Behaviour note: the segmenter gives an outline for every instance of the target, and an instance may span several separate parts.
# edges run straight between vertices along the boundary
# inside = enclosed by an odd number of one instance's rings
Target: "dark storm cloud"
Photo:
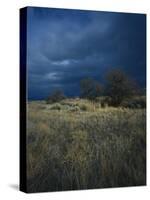
[[[71,10],[35,8],[28,8],[28,80],[29,98],[43,98],[49,94],[54,88],[62,88],[67,95],[79,95],[79,83],[82,78],[87,77],[92,77],[98,80],[102,81],[103,77],[107,70],[113,67],[119,67],[125,70],[130,75],[135,78],[138,82],[144,86],[145,82],[146,64],[145,51],[146,47],[145,26],[146,28],[145,15],[137,14],[109,13],[111,12],[95,12]]]

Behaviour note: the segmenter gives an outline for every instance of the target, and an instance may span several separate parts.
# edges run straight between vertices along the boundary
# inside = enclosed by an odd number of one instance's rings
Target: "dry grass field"
[[[30,101],[27,105],[28,114],[27,131],[27,178],[28,192],[36,192],[51,191],[66,190],[85,189],[128,186],[146,185],[146,110],[139,108],[133,109],[120,107],[116,108],[106,106],[102,108],[100,103],[93,103],[87,100],[77,99],[67,99],[58,103],[48,104],[44,101]]]

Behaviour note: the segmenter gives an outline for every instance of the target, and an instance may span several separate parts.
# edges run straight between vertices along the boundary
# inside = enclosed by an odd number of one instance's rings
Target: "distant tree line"
[[[113,69],[106,74],[105,81],[105,87],[104,87],[97,81],[91,78],[85,78],[80,81],[80,97],[86,99],[93,101],[95,101],[98,97],[103,96],[105,97],[104,101],[108,103],[109,105],[114,106],[118,106],[125,100],[137,95],[140,95],[141,91],[139,87],[136,82],[132,79],[128,77],[128,76],[125,72],[120,69]],[[59,89],[58,90],[54,90],[52,94],[47,98],[47,103],[51,103],[58,102],[66,98],[63,91]]]

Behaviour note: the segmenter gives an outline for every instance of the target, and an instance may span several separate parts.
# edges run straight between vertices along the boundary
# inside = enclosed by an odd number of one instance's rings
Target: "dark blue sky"
[[[39,8],[29,7],[27,13],[27,56],[28,78],[28,99],[41,99],[47,96],[55,89],[59,88],[63,89],[66,95],[73,96],[80,95],[79,84],[80,80],[86,77],[91,77],[102,82],[103,82],[105,74],[112,68],[121,68],[131,77],[135,79],[141,86],[145,87],[146,77],[146,16],[143,14],[115,13],[109,12],[100,12],[60,9],[44,8]]]

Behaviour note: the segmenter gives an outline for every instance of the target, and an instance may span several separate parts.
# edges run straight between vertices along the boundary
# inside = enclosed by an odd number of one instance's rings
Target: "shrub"
[[[70,108],[71,113],[72,112],[75,112],[80,111],[80,107],[78,106],[74,106]]]
[[[84,104],[82,104],[81,103],[80,108],[82,111],[87,111],[88,110],[88,106]]]
[[[102,86],[99,84],[100,83],[90,78],[86,78],[80,81],[81,97],[84,98],[91,100],[95,100],[95,98],[101,95],[102,91]]]
[[[112,106],[112,101],[111,97],[107,96],[106,96],[102,98],[101,102],[101,106],[104,107],[108,106]]]
[[[56,103],[49,108],[52,110],[61,110],[61,105],[58,103]]]
[[[57,102],[61,102],[60,101],[65,99],[66,98],[62,90],[54,90],[52,94],[46,99],[46,102],[49,104]]]
[[[127,98],[131,97],[136,94],[138,93],[138,87],[135,82],[128,77],[123,71],[118,69],[115,69],[107,73],[106,80],[107,78],[107,82],[105,90],[106,95],[108,95],[109,96],[111,101],[110,102],[112,106],[119,106],[122,102],[124,100]]]
[[[134,108],[132,109],[137,108],[146,108],[146,98],[142,96],[143,97],[136,97],[129,99],[124,100],[121,104],[120,106],[128,108]]]

